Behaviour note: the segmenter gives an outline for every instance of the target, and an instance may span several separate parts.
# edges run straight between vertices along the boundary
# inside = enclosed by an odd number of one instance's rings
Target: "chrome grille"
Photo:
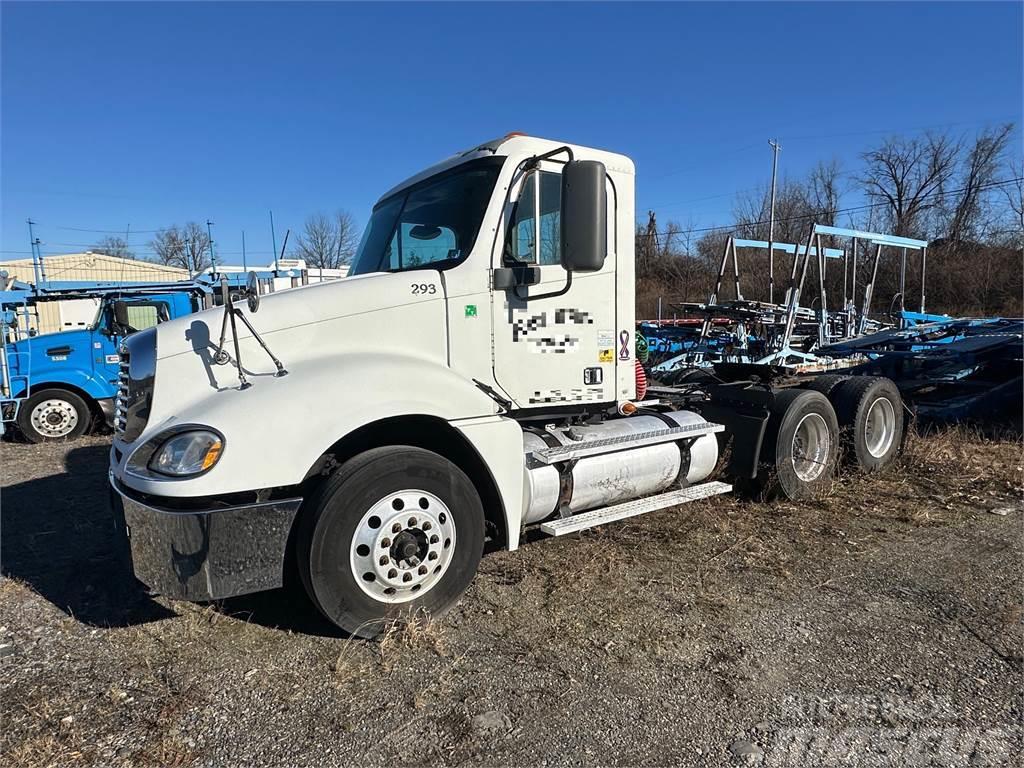
[[[120,367],[114,419],[117,436],[122,441],[130,443],[137,439],[145,429],[149,416],[154,385],[156,356],[156,328],[151,328],[129,335],[120,347]]]
[[[117,392],[115,398],[115,404],[113,422],[115,435],[122,436],[127,424],[126,404],[128,399],[128,392],[130,384],[129,369],[129,353],[123,344],[119,351],[120,360]]]

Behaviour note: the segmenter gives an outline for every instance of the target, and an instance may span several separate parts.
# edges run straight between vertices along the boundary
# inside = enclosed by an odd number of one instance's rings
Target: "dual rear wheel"
[[[890,379],[861,376],[853,377],[828,374],[816,378],[807,388],[783,390],[774,399],[762,449],[762,488],[793,500],[802,500],[818,497],[826,490],[841,463],[864,472],[876,472],[890,465],[898,454],[903,434],[903,404],[897,387]]]

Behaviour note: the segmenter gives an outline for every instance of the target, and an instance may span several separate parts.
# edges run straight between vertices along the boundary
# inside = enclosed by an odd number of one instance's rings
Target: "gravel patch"
[[[124,539],[107,506],[107,438],[37,446],[0,442],[0,763],[7,765],[552,765],[1010,765],[1022,751],[1022,565],[1021,444],[956,433],[911,442],[899,466],[881,477],[838,480],[827,498],[812,504],[764,503],[721,497],[484,557],[480,574],[461,603],[444,618],[396,625],[376,642],[351,640],[330,626],[295,592],[282,590],[201,606],[151,596],[132,578]]]

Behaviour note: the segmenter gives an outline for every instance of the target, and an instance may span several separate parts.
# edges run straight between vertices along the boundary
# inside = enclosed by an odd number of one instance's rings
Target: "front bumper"
[[[111,474],[112,502],[122,508],[130,543],[133,568],[137,578],[152,589],[168,597],[193,601],[213,600],[280,587],[282,583],[286,547],[290,531],[302,499],[295,498],[238,506],[229,506],[200,510],[177,510],[158,507],[133,499]]]

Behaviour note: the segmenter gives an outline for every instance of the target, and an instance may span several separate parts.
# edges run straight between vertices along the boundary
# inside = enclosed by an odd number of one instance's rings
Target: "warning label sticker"
[[[610,363],[614,362],[614,350],[611,348],[599,350],[598,357],[598,361],[601,363]]]

